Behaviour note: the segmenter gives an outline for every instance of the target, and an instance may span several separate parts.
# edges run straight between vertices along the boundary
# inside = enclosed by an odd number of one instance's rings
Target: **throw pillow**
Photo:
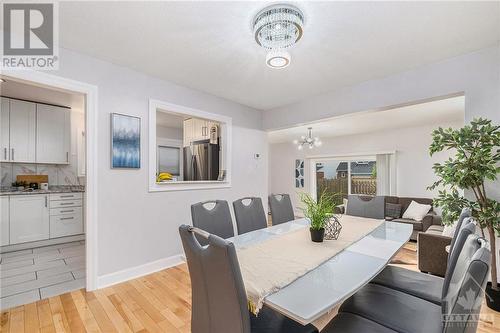
[[[400,218],[401,216],[401,212],[402,206],[401,204],[387,203],[386,206],[386,217],[395,218]]]
[[[420,204],[414,201],[412,201],[409,206],[403,214],[403,218],[409,219],[413,219],[417,221],[421,221],[430,210],[433,207],[430,205]]]

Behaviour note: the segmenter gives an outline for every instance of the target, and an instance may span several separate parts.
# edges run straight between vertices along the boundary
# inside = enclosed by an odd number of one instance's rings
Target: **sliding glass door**
[[[343,159],[333,159],[317,160],[314,165],[316,186],[316,192],[317,198],[324,191],[334,194],[340,194],[337,198],[338,203],[341,204],[343,198],[346,198],[350,194],[376,195],[377,191],[377,181],[376,160],[374,156],[373,158],[365,158],[357,160]]]

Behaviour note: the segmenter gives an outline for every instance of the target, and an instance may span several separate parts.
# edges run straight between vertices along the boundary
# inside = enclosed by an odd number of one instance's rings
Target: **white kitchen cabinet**
[[[0,246],[8,245],[10,244],[9,239],[10,235],[9,228],[9,197],[7,196],[4,196],[0,197]]]
[[[9,130],[10,122],[10,106],[9,99],[2,97],[0,105],[0,161],[4,162],[9,161],[10,157],[10,147],[9,138],[10,128]]]
[[[82,199],[84,194],[80,193],[62,193],[58,194],[50,194],[50,238],[60,237],[80,234],[84,233]]]
[[[184,146],[189,146],[192,142],[210,139],[210,131],[211,127],[218,125],[218,122],[210,121],[198,118],[191,118],[185,120],[183,129],[184,133]]]
[[[9,143],[8,160],[12,162],[33,163],[36,161],[36,153],[35,149],[36,137],[36,104],[34,103],[11,99],[9,101]],[[2,132],[5,126],[2,121]],[[2,133],[2,145],[4,140],[3,138],[4,134]],[[3,153],[5,158],[5,150],[1,153]],[[1,115],[3,119],[5,116]]]
[[[37,124],[36,147],[37,163],[66,164],[70,164],[70,142],[71,128],[70,109],[56,106],[37,104]]]
[[[34,241],[48,239],[50,226],[49,219],[49,195],[18,195],[16,196],[10,196],[9,204],[10,216],[10,244],[14,244]]]

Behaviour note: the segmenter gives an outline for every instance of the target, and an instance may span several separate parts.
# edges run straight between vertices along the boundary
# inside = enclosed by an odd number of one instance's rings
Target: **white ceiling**
[[[287,69],[273,70],[265,66],[265,51],[255,43],[251,29],[251,21],[254,15],[269,3],[263,2],[206,2],[60,2],[60,41],[62,46],[144,72],[182,85],[200,90],[259,109],[265,110],[299,101],[307,97],[364,81],[385,76],[492,45],[500,40],[500,2],[305,2],[295,3],[305,14],[305,31],[302,40],[290,51],[293,60]]]
[[[14,80],[9,77],[1,76],[6,79],[6,82],[0,83],[0,93],[2,96],[37,102],[69,107],[78,112],[84,112],[85,104],[85,99],[83,94],[78,94],[65,91],[64,90],[50,89],[40,85],[35,85],[31,83],[27,84],[21,81]]]
[[[313,136],[317,136],[322,139],[333,137],[366,133],[431,124],[438,126],[444,122],[464,122],[465,101],[463,96],[451,98],[381,111],[361,112],[333,118],[319,122],[291,128],[269,132],[268,137],[270,143],[276,143],[291,142],[303,135],[307,135],[307,128],[312,126],[313,132]]]

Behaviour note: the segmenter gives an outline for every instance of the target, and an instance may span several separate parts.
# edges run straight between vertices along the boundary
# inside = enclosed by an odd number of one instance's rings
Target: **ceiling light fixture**
[[[0,78],[0,83],[2,83],[6,82],[6,80],[2,78]]]
[[[259,12],[254,19],[253,26],[254,36],[257,43],[258,44],[269,51],[266,57],[266,63],[269,67],[278,69],[287,67],[290,63],[291,58],[289,53],[285,51],[300,40],[303,33],[304,17],[301,11],[296,7],[289,5],[272,5]]]
[[[308,129],[308,135],[306,136],[302,135],[300,139],[301,140],[294,140],[293,143],[298,146],[296,147],[300,150],[301,150],[305,147],[304,146],[308,147],[309,149],[313,149],[314,147],[318,147],[322,145],[322,142],[319,137],[313,137],[312,133],[312,129],[310,126]]]

